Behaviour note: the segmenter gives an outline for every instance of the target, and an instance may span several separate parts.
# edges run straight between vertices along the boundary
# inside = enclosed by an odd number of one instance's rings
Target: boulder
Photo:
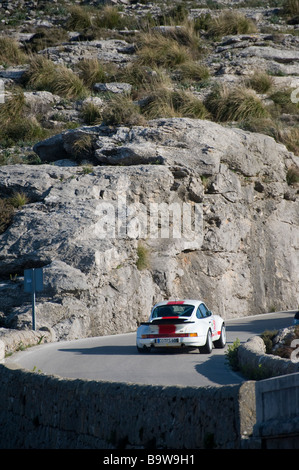
[[[63,147],[63,139],[62,135],[58,134],[51,137],[43,141],[39,142],[33,146],[33,151],[38,154],[42,162],[52,162],[58,160],[64,159],[68,157],[67,153]]]

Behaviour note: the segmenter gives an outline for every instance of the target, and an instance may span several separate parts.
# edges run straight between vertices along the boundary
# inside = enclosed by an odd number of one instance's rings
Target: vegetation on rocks
[[[261,336],[265,343],[266,347],[266,353],[271,354],[287,359],[291,359],[291,354],[294,350],[291,346],[292,340],[299,340],[299,324],[281,331],[265,331]]]
[[[210,21],[207,28],[208,35],[214,38],[220,38],[224,36],[230,35],[249,34],[256,33],[257,29],[253,21],[247,18],[241,13],[237,11],[225,11]]]
[[[292,102],[290,96],[299,84],[296,50],[298,46],[298,0],[270,0],[265,7],[264,2],[251,0],[235,2],[230,6],[220,0],[170,3],[155,0],[148,5],[144,2],[117,2],[112,6],[90,1],[59,0],[55,3],[39,2],[34,6],[30,4],[30,15],[15,1],[14,9],[2,2],[0,9],[1,28],[0,37],[0,76],[5,82],[5,102],[0,111],[0,148],[2,164],[14,160],[5,158],[7,148],[18,147],[23,148],[23,161],[28,162],[28,146],[46,137],[83,124],[144,125],[148,119],[173,116],[213,120],[227,126],[233,125],[250,131],[263,133],[286,145],[288,149],[298,155],[299,151],[299,102]],[[31,112],[23,93],[46,91],[56,96],[47,112]],[[114,93],[97,91],[96,83],[119,82],[130,84],[132,90],[124,96],[115,97]],[[93,101],[85,102],[85,97],[100,97],[103,101],[103,107]],[[277,58],[271,49],[277,50]],[[112,49],[105,49],[109,43]],[[21,156],[14,161],[20,162]]]
[[[6,327],[28,326],[28,310],[23,290],[16,282],[17,295],[12,295],[9,275],[21,275],[25,266],[44,266],[46,290],[40,295],[39,318],[43,324],[54,326],[58,339],[133,331],[154,299],[186,296],[203,291],[208,303],[232,316],[269,311],[271,303],[289,307],[298,294],[298,273],[296,269],[298,214],[299,107],[295,93],[299,85],[299,41],[296,2],[281,0],[223,2],[219,0],[137,2],[120,0],[110,7],[95,0],[83,1],[59,0],[55,2],[14,0],[0,2],[0,79],[4,86],[4,103],[0,103],[0,194],[1,276],[5,281],[1,287],[0,324]],[[151,239],[142,233],[134,240],[113,236],[99,237],[102,202],[111,213],[124,194],[137,215],[127,212],[132,229],[139,229],[138,216],[148,216],[150,202],[184,203],[193,208],[200,204],[202,228],[200,235],[188,243],[183,239]],[[123,213],[118,205],[115,214]]]
[[[175,116],[209,119],[228,125],[232,123],[245,129],[270,135],[298,154],[298,105],[289,99],[295,85],[281,85],[277,77],[293,78],[297,72],[287,72],[279,65],[271,63],[268,68],[257,60],[253,67],[245,65],[242,71],[236,69],[234,81],[225,80],[225,68],[234,67],[238,60],[234,58],[234,41],[243,45],[245,52],[256,36],[263,48],[263,36],[266,31],[265,46],[283,46],[282,53],[294,50],[297,34],[298,0],[272,0],[259,16],[254,15],[255,8],[263,7],[262,2],[236,2],[231,9],[220,1],[178,2],[171,6],[159,0],[153,1],[149,7],[142,3],[135,6],[134,2],[119,3],[113,6],[97,4],[92,1],[75,3],[71,1],[60,0],[53,5],[38,5],[31,10],[32,18],[22,14],[18,7],[9,10],[9,16],[4,16],[5,4],[0,11],[3,19],[0,40],[0,62],[4,78],[11,67],[24,67],[21,78],[5,80],[5,91],[8,95],[17,85],[24,92],[49,91],[60,98],[46,115],[31,114],[23,107],[20,113],[7,121],[2,111],[0,116],[1,130],[1,147],[6,148],[16,144],[35,142],[58,131],[78,125],[105,122],[111,125],[144,123],[146,119]],[[125,61],[117,59],[117,53],[108,60],[101,58],[96,45],[94,52],[83,53],[82,47],[90,47],[87,41],[100,41],[120,40],[127,48]],[[132,85],[130,94],[124,98],[130,119],[120,112],[121,100],[106,93],[94,91],[96,83],[123,82]],[[89,96],[101,96],[105,101],[105,112],[91,104],[78,112],[78,101]],[[80,56],[63,53],[72,51],[75,45]],[[223,40],[227,37],[231,38],[227,44]],[[221,48],[227,52],[223,56]],[[289,58],[285,63],[292,63]]]
[[[216,85],[215,89],[209,94],[205,101],[206,108],[210,111],[215,121],[221,122],[234,121],[242,121],[251,118],[260,118],[268,116],[268,112],[261,100],[256,94],[254,90],[243,87],[237,87],[231,90],[231,89],[225,86],[220,87]]]
[[[16,209],[19,209],[30,201],[24,193],[14,192],[12,196],[4,198],[0,198],[0,235],[9,227],[13,220],[13,216]]]
[[[281,330],[266,330],[259,336],[263,341],[266,355],[271,355],[290,360],[291,356],[294,351],[294,347],[291,347],[292,342],[299,339],[299,325],[295,325]],[[274,376],[275,376],[275,367],[270,368],[265,366],[260,362],[257,367],[253,367],[243,364],[238,355],[238,350],[240,347],[240,342],[238,337],[231,346],[230,344],[226,352],[226,357],[229,367],[233,370],[240,373],[249,380],[260,380]]]

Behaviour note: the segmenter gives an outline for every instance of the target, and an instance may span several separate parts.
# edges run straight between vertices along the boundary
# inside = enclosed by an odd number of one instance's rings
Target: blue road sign
[[[43,272],[42,268],[35,268],[31,269],[28,269],[24,270],[24,288],[25,292],[30,292],[28,293],[37,292],[41,292],[43,289]]]

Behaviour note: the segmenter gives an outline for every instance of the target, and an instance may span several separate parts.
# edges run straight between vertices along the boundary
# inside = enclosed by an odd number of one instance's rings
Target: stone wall
[[[250,375],[253,372],[255,372],[255,377],[259,376],[261,378],[274,377],[299,372],[299,363],[293,362],[290,360],[273,355],[265,353],[265,344],[262,338],[258,336],[254,336],[245,343],[240,345],[238,349],[238,358],[241,371],[242,370]]]
[[[5,356],[28,347],[37,345],[42,343],[49,342],[53,341],[54,337],[50,329],[41,329],[37,331],[29,330],[19,330],[3,328],[0,328],[0,362],[5,358]]]
[[[208,447],[221,448],[240,448],[242,435],[251,434],[255,420],[255,409],[247,409],[254,393],[254,382],[246,382],[242,385],[200,388],[195,387],[163,386],[153,386],[72,379],[64,379],[23,370],[14,365],[6,366],[2,364],[0,368],[0,447],[7,449],[27,449],[31,448],[66,449],[90,448],[101,449],[129,448],[200,449]],[[245,402],[247,407],[242,407]]]
[[[298,392],[299,386],[299,373],[295,373],[276,378],[256,382],[256,416],[257,422],[254,428],[254,436],[260,440],[262,448],[273,449],[299,449],[299,396]]]
[[[284,401],[283,406],[277,405],[277,410],[283,410],[284,421],[281,416],[271,421],[263,419],[268,407],[273,408],[273,404],[263,401],[263,408],[259,398],[266,390],[273,402],[273,386],[278,397],[280,388],[285,390],[294,377],[298,380],[299,365],[285,359],[265,354],[264,341],[259,337],[253,337],[239,347],[239,359],[242,367],[258,370],[260,366],[271,375],[285,375],[272,380],[247,381],[240,385],[208,387],[156,386],[76,379],[66,379],[21,369],[14,363],[0,365],[0,449],[36,448],[63,449],[115,449],[119,448],[200,449],[211,447],[221,449],[260,448],[265,441],[274,448],[293,445],[297,438],[293,437],[295,426],[298,434],[298,421],[293,402]],[[4,361],[4,356],[20,348],[51,340],[51,332],[6,330],[1,329],[0,360]],[[277,435],[281,422],[285,431],[283,436]],[[286,419],[285,408],[291,409],[292,417]]]

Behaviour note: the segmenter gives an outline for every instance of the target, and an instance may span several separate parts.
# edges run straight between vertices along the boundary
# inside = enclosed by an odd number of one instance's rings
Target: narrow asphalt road
[[[193,386],[226,385],[239,383],[244,380],[240,375],[230,370],[225,355],[228,345],[232,344],[237,338],[242,342],[246,342],[249,337],[267,330],[274,330],[292,325],[294,312],[279,312],[272,314],[266,314],[231,320],[226,320],[227,332],[227,347],[223,349],[213,349],[211,354],[200,354],[197,350],[191,351],[170,349],[153,351],[149,354],[138,354],[135,344],[136,333],[132,333],[112,336],[98,337],[53,343],[33,347],[21,352],[16,353],[6,360],[6,363],[15,362],[25,369],[56,375],[67,378],[79,378],[119,382],[126,382],[148,384]]]

